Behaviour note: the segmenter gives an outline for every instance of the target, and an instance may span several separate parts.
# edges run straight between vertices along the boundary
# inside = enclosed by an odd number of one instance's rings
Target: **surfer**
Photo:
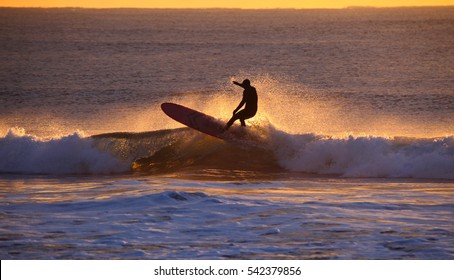
[[[237,108],[233,111],[233,115],[231,119],[227,123],[224,130],[228,130],[235,121],[239,119],[242,126],[246,126],[245,119],[248,119],[254,117],[257,111],[258,96],[255,88],[251,86],[250,82],[247,78],[241,83],[233,80],[233,84],[237,85],[244,88],[243,97],[240,103]],[[239,111],[245,104],[245,108],[238,112]]]

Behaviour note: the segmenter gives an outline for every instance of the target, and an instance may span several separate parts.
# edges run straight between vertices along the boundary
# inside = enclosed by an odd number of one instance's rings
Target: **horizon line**
[[[144,9],[167,10],[233,10],[333,10],[356,9],[388,9],[411,8],[443,8],[454,7],[454,5],[417,5],[413,6],[348,6],[344,7],[322,8],[324,7],[316,8],[280,7],[266,8],[252,8],[230,7],[126,7],[90,7],[68,6],[25,6],[21,7],[15,6],[0,6],[0,8],[23,9],[99,9],[97,10],[106,9]]]

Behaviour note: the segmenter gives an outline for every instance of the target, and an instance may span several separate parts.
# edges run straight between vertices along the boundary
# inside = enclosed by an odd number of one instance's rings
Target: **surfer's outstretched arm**
[[[242,84],[236,81],[233,81],[233,84],[237,85],[243,88],[244,88],[246,87]]]

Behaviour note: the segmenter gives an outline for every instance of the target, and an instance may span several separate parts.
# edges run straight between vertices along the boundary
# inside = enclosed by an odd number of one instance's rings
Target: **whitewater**
[[[163,130],[146,133],[111,133],[85,137],[78,133],[49,140],[45,140],[29,135],[19,129],[11,129],[0,141],[0,173],[36,174],[107,174],[145,172],[156,174],[183,171],[188,168],[228,170],[232,169],[249,170],[265,173],[281,172],[326,175],[359,178],[411,178],[454,179],[454,137],[431,139],[364,137],[349,136],[345,138],[324,137],[311,134],[292,135],[270,127],[251,131],[262,137],[262,141],[243,144],[231,144],[188,129]]]
[[[454,259],[454,202],[454,85],[452,77],[454,61],[452,28],[454,23],[453,8],[425,8],[314,10],[266,10],[0,9],[0,187],[0,259]],[[223,141],[187,128],[167,117],[160,108],[162,102],[178,103],[227,122],[241,98],[241,92],[231,81],[249,78],[259,95],[259,113],[247,122],[247,133],[253,137],[234,142]],[[242,129],[237,122],[231,129],[241,134]]]

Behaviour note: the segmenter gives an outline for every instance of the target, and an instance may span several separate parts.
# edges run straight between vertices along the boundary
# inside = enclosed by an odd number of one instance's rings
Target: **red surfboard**
[[[225,124],[219,120],[215,118],[195,110],[188,108],[184,106],[172,103],[162,103],[161,106],[162,110],[171,118],[185,125],[201,132],[220,139],[226,140],[226,134],[224,131]]]

